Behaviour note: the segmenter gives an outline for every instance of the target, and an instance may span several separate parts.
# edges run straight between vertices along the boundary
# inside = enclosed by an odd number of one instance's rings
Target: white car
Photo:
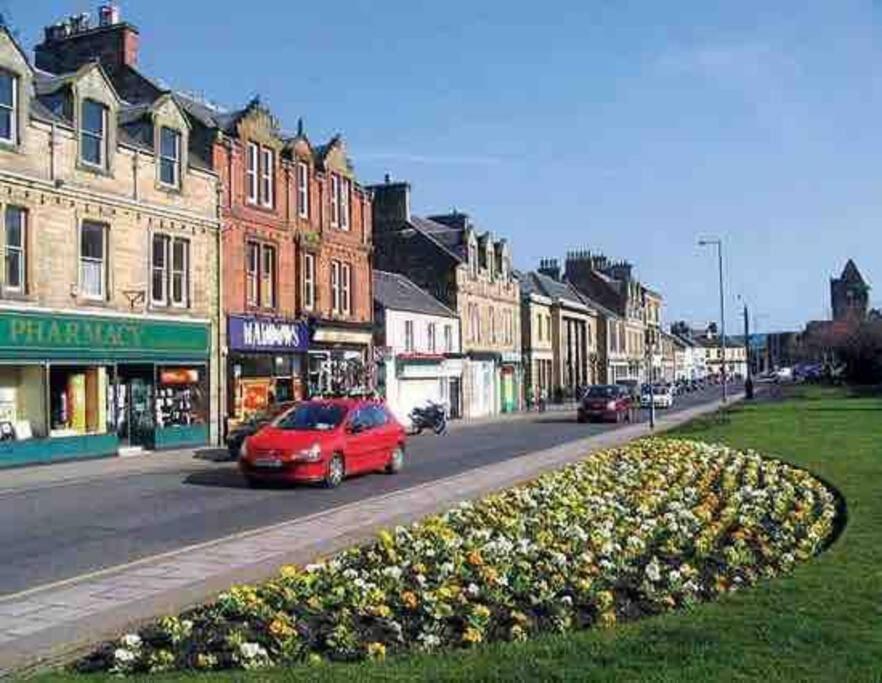
[[[656,385],[652,387],[652,394],[648,391],[644,391],[641,396],[641,407],[648,408],[651,401],[655,408],[672,408],[674,401],[673,389],[670,386]]]

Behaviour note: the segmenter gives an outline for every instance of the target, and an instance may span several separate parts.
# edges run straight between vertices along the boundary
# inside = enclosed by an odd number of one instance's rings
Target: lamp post
[[[727,404],[727,384],[726,361],[726,346],[724,293],[723,272],[723,260],[722,256],[723,248],[723,244],[722,239],[717,238],[699,240],[699,246],[715,246],[717,250],[719,279],[720,315],[721,328],[720,329],[720,341],[722,392],[722,400],[723,404]]]

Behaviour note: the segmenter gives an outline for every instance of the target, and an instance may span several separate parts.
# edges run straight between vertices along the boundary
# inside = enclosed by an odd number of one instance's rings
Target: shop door
[[[450,378],[449,388],[450,418],[457,419],[462,417],[461,390],[461,382],[459,377]]]
[[[118,435],[122,444],[130,446],[152,447],[153,443],[154,422],[153,417],[153,383],[151,370],[149,375],[147,372],[135,374],[121,372],[118,387],[118,408],[119,412]]]

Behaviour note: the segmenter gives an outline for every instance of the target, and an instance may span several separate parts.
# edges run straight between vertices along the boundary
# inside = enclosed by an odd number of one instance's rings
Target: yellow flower
[[[401,599],[403,604],[410,609],[415,609],[418,604],[418,598],[412,591],[406,591],[401,594]]]
[[[372,642],[367,645],[367,654],[370,659],[377,660],[381,660],[385,659],[386,653],[386,647],[383,643],[377,642]]]
[[[482,642],[483,638],[482,633],[478,629],[471,627],[467,628],[462,637],[463,642],[471,644],[476,644]]]
[[[391,610],[389,606],[384,604],[380,604],[368,608],[368,612],[378,617],[383,618],[388,618],[391,614]]]
[[[599,617],[599,625],[605,628],[609,628],[613,627],[616,623],[617,619],[616,615],[614,611],[610,610],[601,613]]]
[[[289,637],[296,632],[287,615],[280,614],[269,624],[268,629],[269,633],[273,636],[280,639]]]
[[[280,574],[283,579],[289,579],[296,578],[300,574],[300,570],[298,566],[294,565],[285,565],[280,569]]]
[[[489,609],[484,605],[476,605],[473,610],[473,614],[480,619],[485,619],[489,617],[491,613]]]

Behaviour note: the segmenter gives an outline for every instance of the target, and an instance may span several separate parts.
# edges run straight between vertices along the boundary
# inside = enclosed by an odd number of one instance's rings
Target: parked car
[[[618,385],[595,385],[588,388],[579,404],[577,411],[577,419],[580,424],[592,420],[612,421],[617,422],[630,421],[631,417],[632,400],[630,393],[626,387]]]
[[[657,408],[672,408],[674,401],[674,397],[673,392],[670,386],[662,385],[654,385],[651,390],[644,392],[641,396],[641,407],[648,408],[651,402]]]
[[[246,438],[256,433],[262,428],[292,408],[296,403],[292,401],[277,403],[253,415],[238,425],[227,434],[226,442],[230,458],[234,460],[238,457],[241,447]]]
[[[319,482],[330,488],[338,486],[346,476],[360,473],[380,471],[396,473],[402,469],[406,445],[405,430],[383,403],[365,399],[330,399],[302,402],[244,441],[239,458],[239,468],[251,486],[271,482]]]

